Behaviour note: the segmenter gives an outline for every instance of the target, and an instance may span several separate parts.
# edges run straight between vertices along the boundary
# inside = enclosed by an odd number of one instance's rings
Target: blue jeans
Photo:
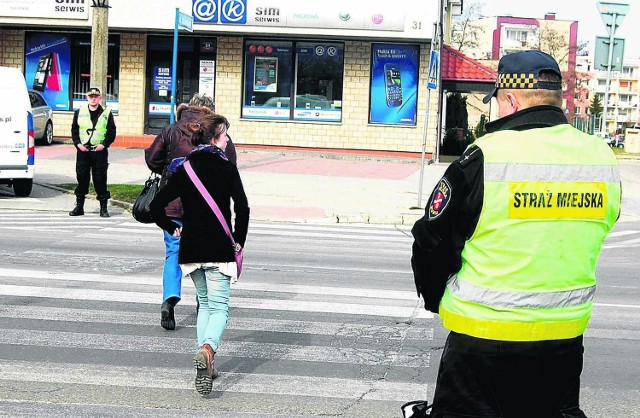
[[[164,235],[165,251],[165,261],[163,273],[163,301],[166,301],[168,298],[173,297],[181,298],[181,286],[182,272],[178,262],[178,256],[180,244],[180,237],[175,237],[163,231]],[[172,221],[182,226],[182,221],[179,219],[172,218]]]
[[[205,268],[200,268],[189,274],[194,283],[200,305],[197,318],[197,332],[198,346],[200,347],[205,343],[210,345],[214,351],[217,351],[219,346],[221,337],[227,325],[230,293],[230,277],[222,274],[217,267],[209,267]]]

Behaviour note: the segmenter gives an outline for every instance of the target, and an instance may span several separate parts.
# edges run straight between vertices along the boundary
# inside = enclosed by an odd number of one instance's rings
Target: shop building
[[[394,2],[371,0],[366,3],[329,0],[319,3],[290,0],[110,0],[107,103],[115,110],[119,146],[146,146],[169,121],[171,94],[173,36],[176,8],[194,18],[192,32],[180,31],[176,80],[176,103],[186,102],[196,92],[213,96],[217,111],[229,118],[233,140],[240,144],[338,149],[420,152],[425,136],[428,155],[435,150],[437,94],[431,95],[428,129],[425,130],[431,35],[438,16],[438,1],[398,0]],[[84,93],[90,86],[92,0],[50,0],[30,1],[0,0],[0,65],[18,67],[24,72],[28,87],[40,90],[54,111],[56,138],[69,136],[73,110],[85,103]]]

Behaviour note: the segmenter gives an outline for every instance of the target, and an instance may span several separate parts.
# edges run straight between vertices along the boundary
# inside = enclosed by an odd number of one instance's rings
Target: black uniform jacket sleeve
[[[469,147],[461,157],[450,165],[432,192],[423,217],[416,222],[412,229],[413,239],[411,265],[418,294],[423,296],[425,303],[425,309],[437,313],[439,304],[449,277],[461,268],[461,253],[465,243],[471,236],[476,227],[483,201],[483,158],[481,150],[476,147]]]

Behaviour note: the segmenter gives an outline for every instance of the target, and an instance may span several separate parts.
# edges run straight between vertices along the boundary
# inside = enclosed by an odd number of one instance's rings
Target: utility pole
[[[109,0],[92,0],[92,23],[91,42],[90,87],[98,87],[102,93],[102,105],[106,107],[107,89],[108,61],[108,20]]]

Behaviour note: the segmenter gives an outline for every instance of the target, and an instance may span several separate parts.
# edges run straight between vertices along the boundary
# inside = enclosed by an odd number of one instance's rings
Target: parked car
[[[612,147],[624,148],[625,140],[624,135],[616,135],[612,140],[610,144]]]
[[[51,107],[47,105],[47,103],[39,92],[33,90],[29,90],[29,96],[33,113],[34,133],[35,138],[41,143],[45,145],[51,145],[53,141],[53,126],[52,117],[53,113]]]

